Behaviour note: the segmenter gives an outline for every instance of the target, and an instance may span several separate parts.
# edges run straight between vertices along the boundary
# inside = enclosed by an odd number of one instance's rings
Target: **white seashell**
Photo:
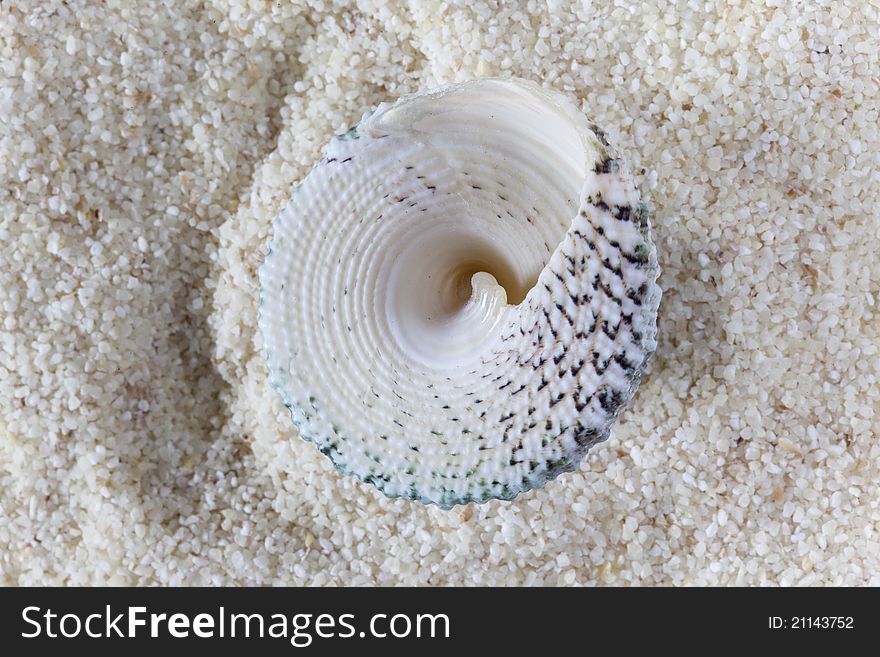
[[[387,493],[447,508],[463,502],[512,497],[576,467],[590,446],[606,438],[620,407],[632,396],[656,342],[656,316],[661,293],[656,281],[659,272],[646,211],[624,165],[601,132],[567,98],[526,81],[487,79],[436,88],[381,105],[347,133],[333,140],[276,220],[270,251],[260,272],[262,327],[271,381],[282,396],[299,431],[339,467]]]

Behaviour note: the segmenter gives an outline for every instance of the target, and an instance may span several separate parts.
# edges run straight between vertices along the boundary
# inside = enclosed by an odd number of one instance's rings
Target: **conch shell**
[[[276,220],[269,254],[261,270],[261,325],[272,385],[280,392],[302,437],[313,442],[340,469],[376,486],[386,494],[443,506],[510,498],[575,468],[591,446],[605,439],[622,405],[632,397],[656,343],[656,321],[661,292],[656,282],[659,271],[646,209],[623,162],[603,135],[566,97],[523,80],[483,79],[412,94],[367,114],[356,127],[333,139]]]

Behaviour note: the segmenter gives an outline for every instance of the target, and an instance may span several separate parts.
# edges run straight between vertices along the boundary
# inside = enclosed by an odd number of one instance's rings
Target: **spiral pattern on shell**
[[[645,205],[640,201],[629,172],[604,135],[565,97],[526,81],[487,79],[452,85],[408,96],[365,115],[357,127],[333,140],[276,220],[269,254],[261,270],[261,324],[272,384],[280,392],[302,437],[311,441],[344,472],[353,474],[387,493],[447,508],[460,503],[512,497],[576,467],[590,446],[605,439],[622,405],[631,398],[656,342],[656,319],[661,293],[656,281],[659,272]]]

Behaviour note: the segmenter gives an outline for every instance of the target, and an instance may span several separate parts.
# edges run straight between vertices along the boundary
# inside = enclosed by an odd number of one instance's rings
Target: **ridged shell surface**
[[[261,270],[261,324],[271,380],[283,398],[302,437],[313,442],[343,472],[352,474],[386,492],[446,508],[462,503],[512,497],[576,467],[590,446],[606,438],[621,406],[633,395],[656,341],[658,267],[645,205],[641,203],[626,167],[600,131],[565,97],[528,81],[487,79],[446,86],[402,98],[365,116],[356,128],[333,140],[277,218],[268,256]]]

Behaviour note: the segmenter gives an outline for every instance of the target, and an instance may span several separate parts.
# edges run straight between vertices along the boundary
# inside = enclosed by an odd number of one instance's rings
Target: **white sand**
[[[792,10],[789,2],[696,2],[598,2],[578,11],[559,1],[450,8],[430,2],[359,2],[357,10],[272,2],[70,3],[10,0],[0,13],[0,583],[567,584],[837,584],[880,583],[880,359],[880,256],[880,132],[880,3],[855,0]],[[329,138],[378,102],[443,81],[510,72],[577,96],[626,154],[654,211],[654,234],[663,267],[660,346],[643,384],[607,443],[593,450],[580,469],[514,501],[443,511],[394,500],[335,472],[327,459],[293,433],[286,411],[269,387],[256,326],[256,275],[272,218]]]

